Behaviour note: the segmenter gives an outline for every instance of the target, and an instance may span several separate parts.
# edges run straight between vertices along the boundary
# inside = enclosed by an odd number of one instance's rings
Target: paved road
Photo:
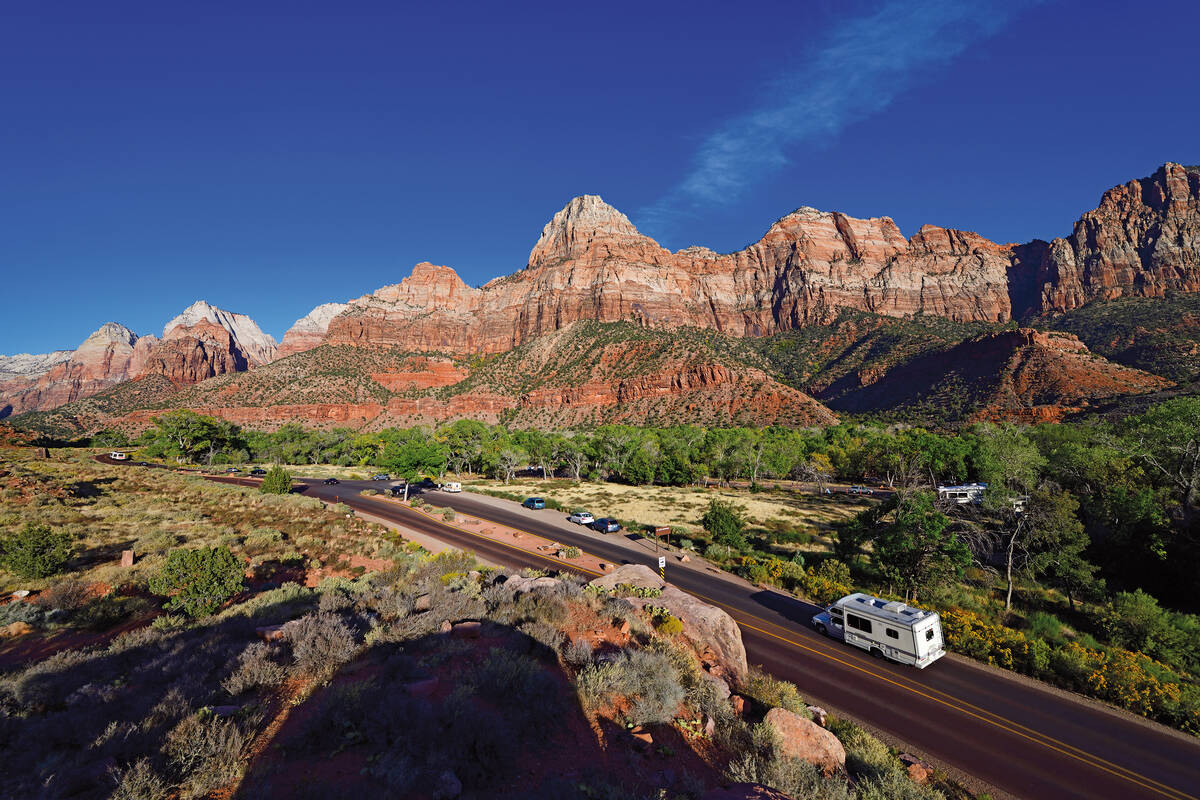
[[[816,608],[775,591],[761,589],[728,576],[672,561],[666,577],[680,588],[724,607],[740,624],[750,661],[796,684],[806,696],[860,720],[931,757],[1017,798],[1146,798],[1184,800],[1200,796],[1200,741],[966,660],[945,658],[924,670],[877,661],[862,652],[817,635],[808,623]],[[620,535],[599,535],[565,523],[563,514],[548,510],[535,512],[489,498],[431,492],[424,496],[429,502],[574,545],[610,562],[655,564],[655,554]],[[564,566],[558,560],[513,548],[454,528],[398,504],[355,495],[359,489],[379,484],[349,481],[333,487],[309,480],[305,493],[343,501],[510,566]]]

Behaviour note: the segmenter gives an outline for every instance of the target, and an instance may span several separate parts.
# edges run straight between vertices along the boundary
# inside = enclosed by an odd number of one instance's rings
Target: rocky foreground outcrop
[[[665,582],[651,569],[644,565],[626,564],[606,575],[591,581],[591,585],[604,589],[640,608],[650,605],[664,607],[682,622],[684,635],[696,650],[709,674],[714,675],[734,687],[744,682],[748,675],[747,658],[739,627],[724,610],[703,601]],[[654,598],[639,597],[629,591],[628,587],[660,589],[662,594]]]

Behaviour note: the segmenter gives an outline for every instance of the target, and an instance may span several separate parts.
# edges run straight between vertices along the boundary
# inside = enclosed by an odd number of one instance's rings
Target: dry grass
[[[843,497],[829,498],[794,491],[768,490],[757,493],[727,488],[648,486],[630,486],[612,483],[593,483],[562,480],[519,479],[507,484],[492,480],[474,480],[468,485],[482,489],[549,498],[561,503],[565,509],[578,508],[589,510],[596,516],[609,516],[642,524],[669,525],[682,533],[698,531],[704,510],[712,499],[730,501],[743,509],[752,525],[769,525],[773,519],[795,529],[804,530],[818,535],[867,507],[867,502]]]
[[[393,544],[385,539],[382,527],[344,516],[314,499],[296,495],[261,495],[252,488],[214,483],[197,476],[130,466],[106,466],[92,460],[90,451],[56,451],[53,459],[39,460],[14,450],[0,469],[0,533],[12,532],[30,520],[70,533],[77,551],[67,571],[84,582],[144,586],[149,576],[160,568],[170,548],[224,545],[249,563],[341,556],[386,557]],[[31,581],[0,571],[0,594],[20,588],[39,589],[57,580]],[[133,548],[138,558],[133,568],[119,567],[120,551]]]

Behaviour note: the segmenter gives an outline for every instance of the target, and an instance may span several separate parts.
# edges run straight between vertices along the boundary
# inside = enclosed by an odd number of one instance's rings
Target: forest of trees
[[[951,432],[844,424],[821,429],[753,428],[705,429],[693,426],[646,428],[610,425],[583,432],[539,432],[461,420],[435,428],[419,427],[364,433],[346,429],[310,430],[288,424],[271,433],[242,430],[230,423],[184,411],[167,412],[137,441],[153,456],[204,464],[257,463],[362,465],[406,477],[470,472],[508,480],[523,470],[578,479],[685,485],[703,480],[760,482],[776,479],[795,479],[814,483],[867,481],[893,487],[906,515],[925,491],[940,483],[979,481],[989,484],[986,503],[990,524],[965,535],[989,536],[1007,574],[1051,578],[1072,596],[1089,593],[1101,579],[1112,589],[1144,589],[1175,606],[1193,609],[1200,592],[1200,527],[1200,399],[1180,397],[1116,423],[1019,426],[982,423]],[[1013,513],[1012,500],[1026,497],[1027,513]],[[854,530],[846,530],[843,547],[853,552]]]

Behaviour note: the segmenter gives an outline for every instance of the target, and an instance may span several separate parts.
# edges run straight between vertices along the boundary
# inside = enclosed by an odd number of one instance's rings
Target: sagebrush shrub
[[[286,676],[285,667],[273,659],[274,652],[270,645],[263,642],[256,642],[247,646],[239,656],[238,663],[231,674],[222,682],[222,686],[230,695],[235,696],[261,686],[273,686],[283,682]]]
[[[291,644],[296,668],[304,674],[316,677],[329,676],[339,667],[353,658],[357,649],[352,632],[337,615],[325,613],[309,614],[289,624],[285,628],[287,641]]]

